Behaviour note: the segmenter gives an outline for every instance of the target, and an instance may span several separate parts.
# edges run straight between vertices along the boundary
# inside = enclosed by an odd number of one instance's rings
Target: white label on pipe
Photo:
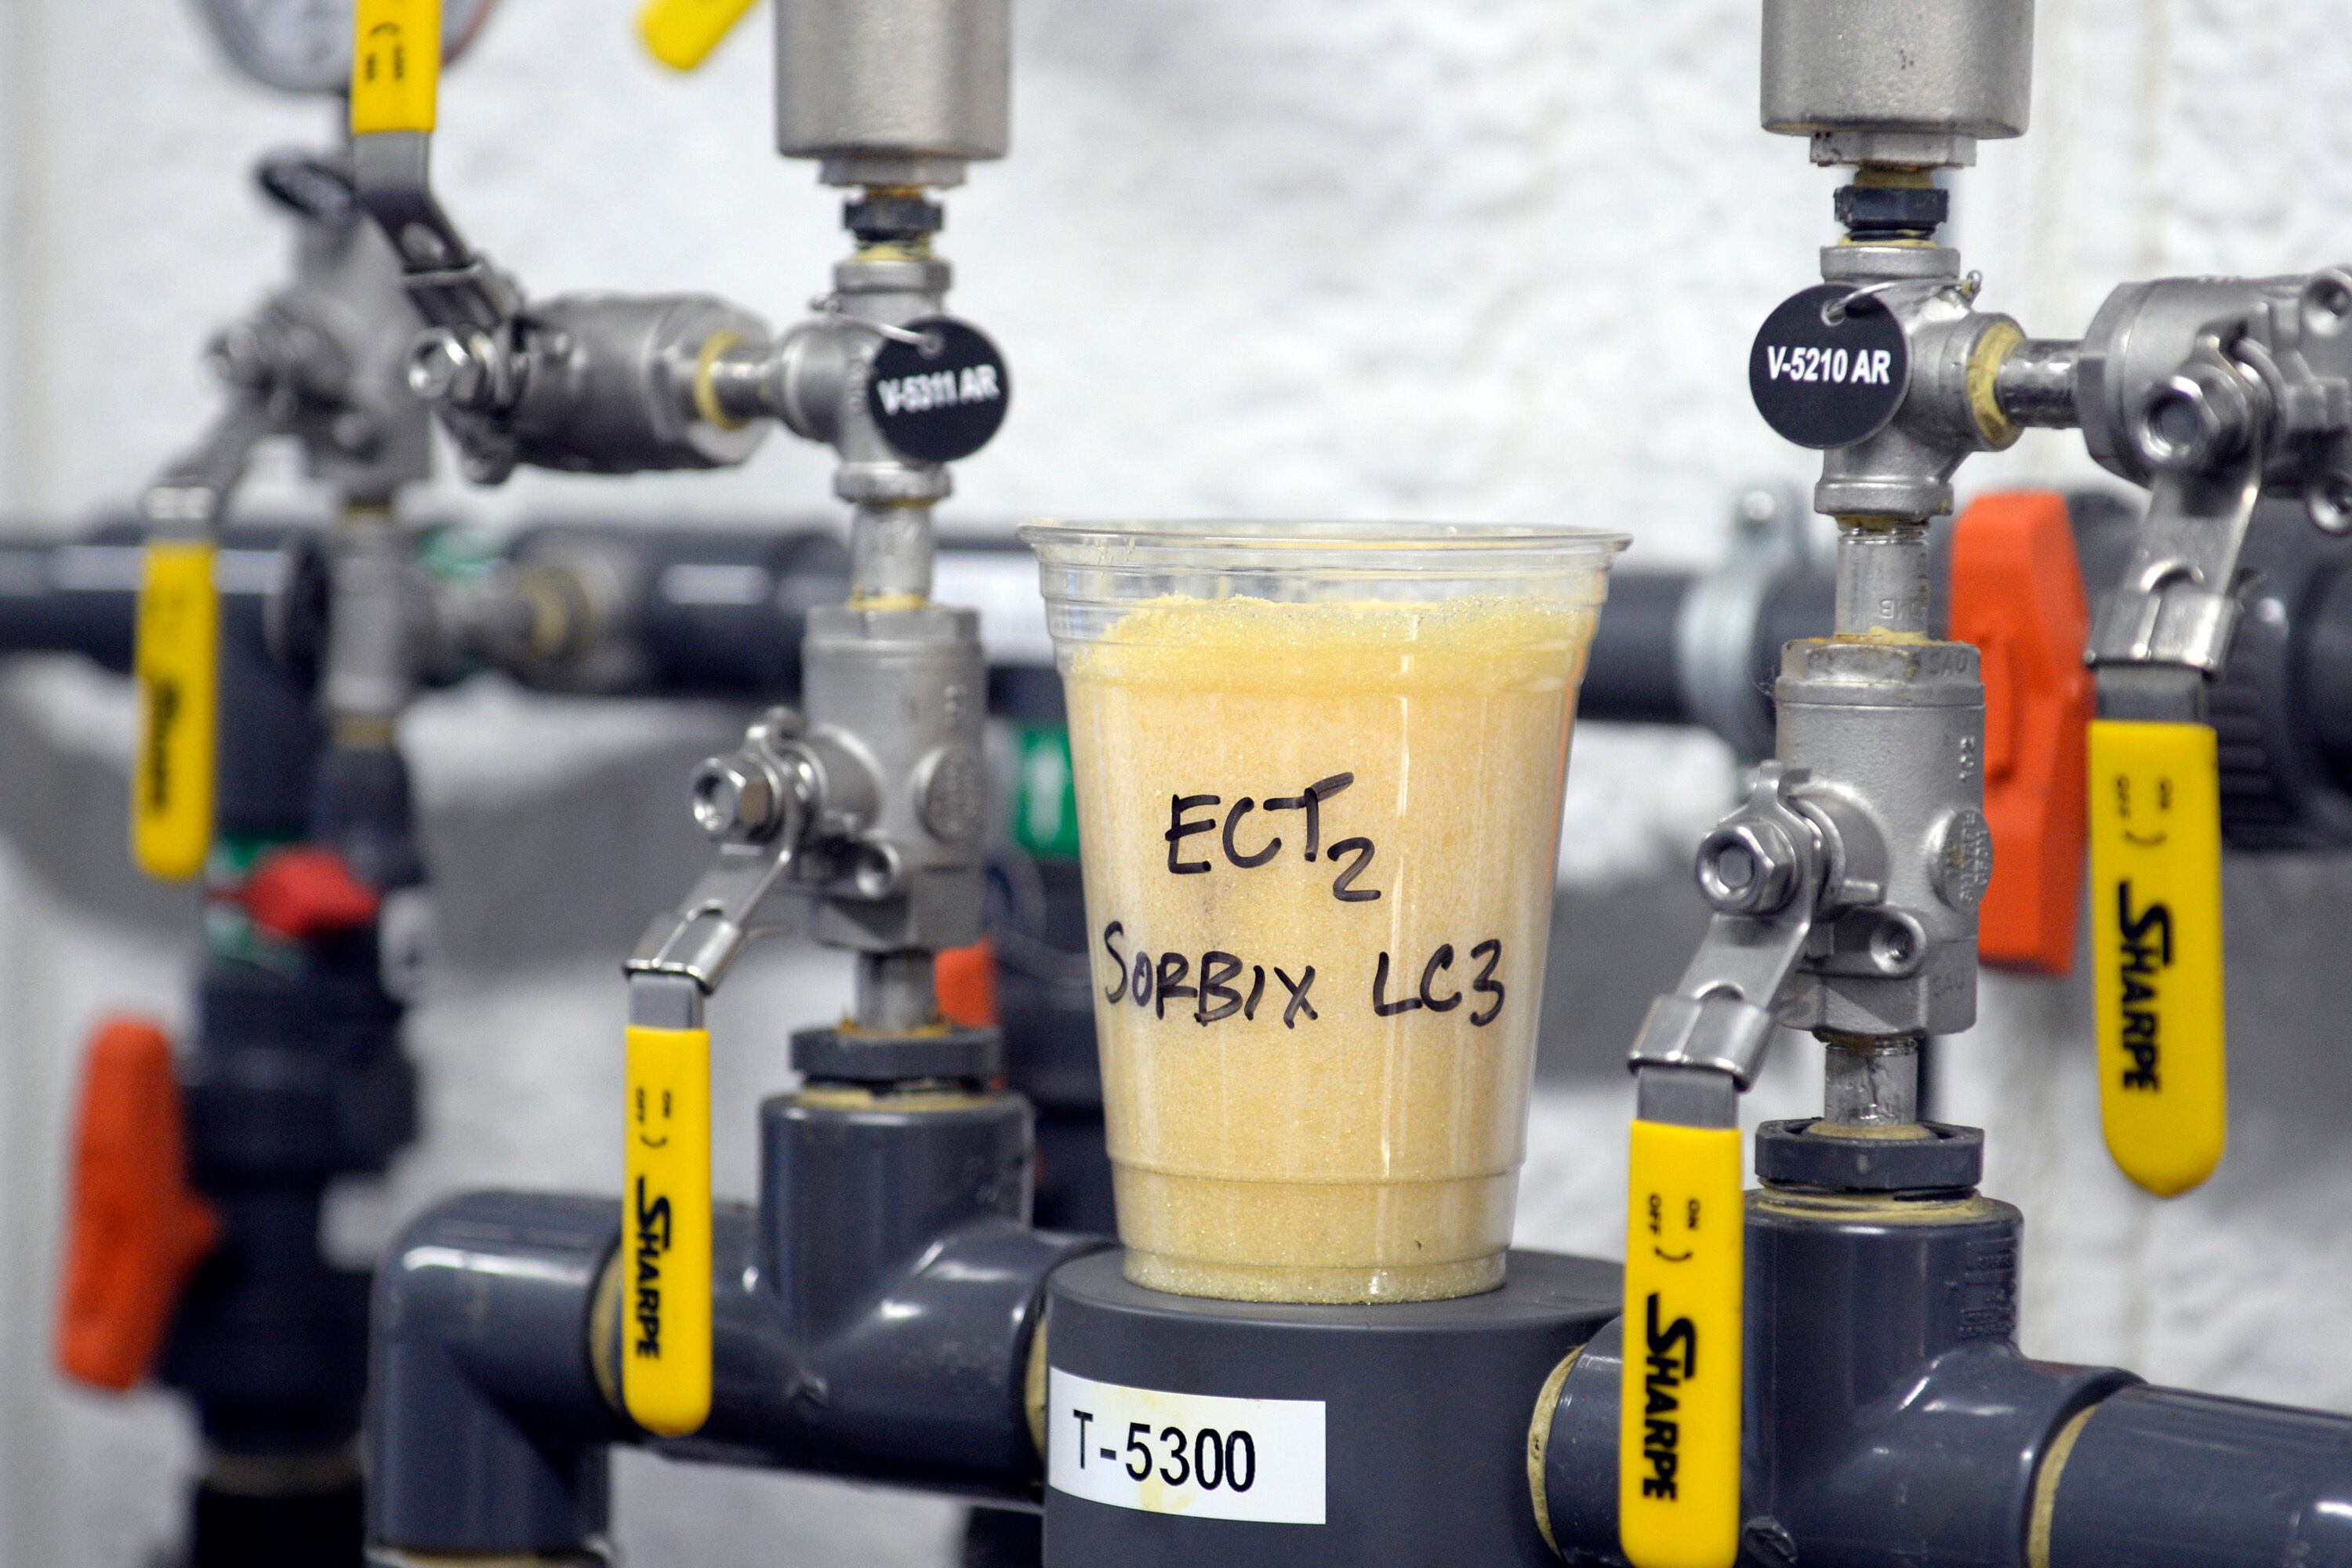
[[[1260,1522],[1322,1524],[1326,1516],[1325,1403],[1321,1401],[1259,1399],[1188,1394],[1096,1382],[1054,1367],[1049,1370],[1047,1479],[1051,1488],[1098,1503],[1150,1512]]]

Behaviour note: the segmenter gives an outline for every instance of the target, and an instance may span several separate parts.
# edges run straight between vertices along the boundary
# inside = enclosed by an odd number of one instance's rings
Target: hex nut
[[[1856,239],[1865,241],[1933,234],[1948,217],[1949,193],[1937,186],[1867,186],[1849,184],[1839,188],[1832,197],[1836,220]]]
[[[1798,852],[1780,826],[1762,818],[1741,817],[1719,826],[1705,838],[1696,856],[1696,875],[1700,889],[1711,906],[1724,913],[1765,915],[1784,907],[1794,887]]]
[[[776,825],[779,816],[776,784],[767,768],[751,757],[740,753],[707,760],[698,767],[690,785],[690,800],[695,820],[706,834],[716,840],[738,834],[756,839],[766,836]]]
[[[445,329],[436,329],[420,335],[411,349],[405,367],[405,384],[412,394],[425,402],[463,402],[480,381],[479,369],[460,336]]]
[[[2137,414],[2133,433],[2141,455],[2155,469],[2174,472],[2195,472],[2226,461],[2242,450],[2252,433],[2255,411],[2242,380],[2220,365],[2193,363],[2151,389]]]

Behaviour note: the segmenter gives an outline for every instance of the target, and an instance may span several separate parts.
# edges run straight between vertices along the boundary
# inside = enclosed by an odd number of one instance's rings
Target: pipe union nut
[[[1769,915],[1785,907],[1794,890],[1798,870],[1798,850],[1779,825],[1760,818],[1741,818],[1719,826],[1703,840],[1696,861],[1696,877],[1702,894],[1715,910],[1727,914]]]

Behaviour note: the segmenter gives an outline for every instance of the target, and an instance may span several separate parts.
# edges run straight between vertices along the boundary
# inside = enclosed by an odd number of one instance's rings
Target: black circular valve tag
[[[1751,395],[1763,418],[1783,437],[1803,447],[1824,449],[1851,446],[1877,433],[1892,419],[1908,390],[1907,344],[1902,325],[1877,298],[1840,284],[1822,284],[1800,291],[1773,310],[1757,334],[1749,359]]]
[[[867,409],[883,437],[899,453],[917,461],[949,463],[975,454],[995,435],[1005,416],[1010,391],[1008,370],[996,346],[976,328],[940,316],[908,322],[905,330],[923,336],[922,344],[887,340],[873,360],[866,390]]]

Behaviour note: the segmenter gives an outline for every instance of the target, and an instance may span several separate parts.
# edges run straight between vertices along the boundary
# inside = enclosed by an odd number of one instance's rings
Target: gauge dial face
[[[199,7],[218,40],[240,71],[267,85],[293,92],[321,93],[341,91],[349,84],[356,0],[198,0]],[[442,26],[444,61],[456,59],[478,31],[494,0],[442,0]]]

